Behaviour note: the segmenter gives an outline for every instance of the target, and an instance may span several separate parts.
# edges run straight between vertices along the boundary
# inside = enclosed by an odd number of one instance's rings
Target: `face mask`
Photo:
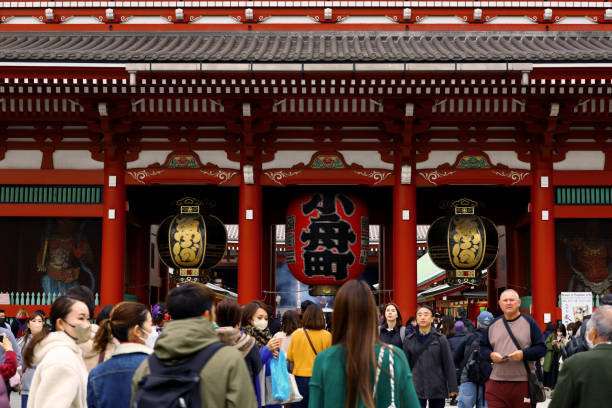
[[[253,323],[253,325],[257,330],[262,331],[266,329],[268,325],[268,321],[266,320],[254,320]]]
[[[139,337],[139,339],[143,341],[147,347],[153,349],[158,336],[156,332],[155,331],[147,332],[146,330],[142,329],[143,331],[146,335],[146,337]]]
[[[86,322],[86,325],[74,325],[67,323],[72,329],[75,334],[75,338],[66,332],[77,344],[81,344],[85,343],[90,340],[91,336],[91,324]]]

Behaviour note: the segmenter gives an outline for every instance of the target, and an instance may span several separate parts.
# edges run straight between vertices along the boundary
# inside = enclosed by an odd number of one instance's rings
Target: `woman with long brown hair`
[[[403,341],[406,335],[406,328],[403,324],[402,318],[399,307],[395,303],[391,302],[385,305],[384,310],[383,322],[379,329],[380,339],[383,343],[394,345],[399,348],[403,348]]]
[[[376,306],[373,295],[366,283],[356,280],[345,283],[339,290],[334,303],[334,311],[332,319],[332,346],[317,355],[310,383],[310,395],[309,408],[327,407],[332,408],[354,408],[358,407],[375,408],[386,408],[392,406],[403,408],[420,408],[413,384],[409,366],[404,354],[398,347],[381,344],[378,338],[378,319]]]

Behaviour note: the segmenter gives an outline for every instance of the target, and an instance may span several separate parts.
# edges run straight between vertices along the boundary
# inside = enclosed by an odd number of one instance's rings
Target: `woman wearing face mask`
[[[112,340],[116,339],[119,343],[116,347],[111,358],[92,369],[89,375],[87,387],[87,404],[89,408],[105,408],[128,407],[130,403],[132,377],[142,361],[148,357],[153,351],[147,344],[147,340],[153,333],[152,317],[146,306],[140,303],[132,302],[121,302],[114,307],[109,318],[101,322],[94,341],[94,350],[102,353]]]
[[[565,325],[559,323],[555,331],[546,338],[546,354],[544,359],[543,372],[544,372],[543,381],[544,386],[552,389],[556,386],[559,369],[559,361],[561,357],[561,351],[567,342],[566,331]]]
[[[36,311],[28,317],[27,326],[26,330],[23,336],[17,341],[23,356],[26,347],[32,338],[39,333],[43,332],[46,334],[50,331],[44,321],[44,316]],[[30,368],[24,368],[20,367],[21,380],[20,389],[22,402],[21,407],[26,408],[28,399],[29,392],[34,374],[36,369],[36,365]]]
[[[257,398],[261,406],[266,405],[265,387],[265,377],[270,376],[270,362],[272,358],[277,358],[282,339],[278,338],[273,339],[268,328],[268,315],[264,304],[258,301],[252,301],[244,307],[242,319],[242,327],[244,332],[255,338],[256,343],[260,350],[260,355],[263,367],[258,376],[254,378],[254,382]],[[267,405],[269,407],[281,407],[281,405]]]
[[[34,336],[27,345],[23,356],[26,369],[36,366],[29,393],[28,408],[45,408],[51,406],[69,408],[86,408],[87,371],[79,344],[89,341],[90,335],[90,320],[89,309],[84,302],[65,296],[61,296],[56,299],[51,308],[50,319],[52,329],[50,333],[41,332]]]

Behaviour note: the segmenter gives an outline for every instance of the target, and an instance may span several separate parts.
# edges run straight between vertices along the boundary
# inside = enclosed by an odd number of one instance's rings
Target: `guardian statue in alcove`
[[[42,274],[41,284],[45,293],[64,293],[71,287],[79,285],[79,278],[82,270],[90,277],[92,293],[95,289],[95,279],[90,267],[93,260],[93,254],[84,233],[84,228],[87,221],[81,222],[79,227],[77,222],[69,218],[49,219],[41,239],[41,246],[37,258],[37,271]]]

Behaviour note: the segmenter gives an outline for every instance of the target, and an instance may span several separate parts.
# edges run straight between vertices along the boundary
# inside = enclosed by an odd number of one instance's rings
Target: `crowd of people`
[[[280,320],[274,318],[270,307],[257,300],[243,306],[230,298],[215,304],[215,293],[203,284],[188,283],[171,290],[167,301],[151,308],[136,302],[124,302],[102,308],[94,321],[94,299],[87,287],[74,287],[53,302],[48,318],[42,310],[29,314],[21,309],[12,325],[8,325],[0,309],[0,371],[4,380],[0,382],[0,408],[8,407],[10,392],[20,392],[22,408],[55,407],[93,408],[150,407],[324,407],[335,408],[374,407],[437,408],[449,403],[463,408],[474,407],[507,408],[534,407],[541,397],[543,385],[555,389],[550,408],[599,407],[612,396],[612,296],[603,297],[603,304],[581,324],[549,325],[543,334],[533,317],[520,312],[520,295],[510,288],[502,293],[498,302],[502,314],[496,318],[488,311],[479,312],[475,326],[461,307],[456,318],[437,315],[430,306],[421,305],[405,323],[399,307],[391,302],[378,308],[368,285],[358,280],[345,283],[337,293],[330,322],[320,305],[306,301],[300,310],[287,310]]]

